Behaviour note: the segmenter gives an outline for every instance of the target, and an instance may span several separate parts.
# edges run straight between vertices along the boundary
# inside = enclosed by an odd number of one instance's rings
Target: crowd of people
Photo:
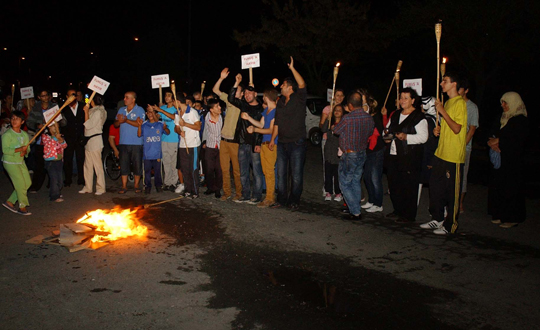
[[[306,83],[295,67],[292,56],[288,65],[292,76],[281,83],[279,95],[275,88],[265,89],[260,100],[253,84],[245,85],[240,74],[236,75],[234,85],[228,93],[221,91],[221,84],[230,74],[226,67],[209,94],[177,95],[168,89],[159,105],[147,105],[145,109],[137,104],[137,94],[132,91],[126,93],[113,123],[109,128],[109,143],[120,164],[121,182],[120,195],[129,192],[128,175],[133,174],[134,193],[152,194],[152,176],[155,192],[172,191],[190,199],[199,198],[202,174],[204,175],[205,195],[214,195],[218,200],[250,204],[261,207],[298,209],[301,200],[306,152]],[[375,213],[383,211],[383,167],[387,170],[388,190],[393,210],[384,216],[400,223],[415,223],[422,185],[429,185],[429,210],[432,220],[419,226],[442,236],[457,232],[459,214],[464,211],[464,200],[473,135],[478,126],[478,107],[467,97],[469,82],[456,73],[447,73],[440,84],[448,99],[445,104],[435,99],[433,104],[426,103],[412,88],[402,88],[396,110],[390,113],[385,107],[379,108],[377,102],[366,89],[355,89],[347,95],[340,89],[335,91],[333,107],[327,106],[321,115],[320,129],[324,133],[322,147],[324,179],[324,200],[344,203],[344,218],[353,221],[361,220],[361,212]],[[29,215],[27,193],[36,193],[42,186],[48,173],[49,199],[54,202],[63,202],[62,188],[72,185],[75,159],[79,193],[102,195],[106,190],[102,158],[104,125],[107,115],[101,96],[96,95],[90,104],[83,103],[80,91],[68,90],[67,96],[78,96],[62,114],[62,119],[46,128],[29,147],[30,136],[45,126],[44,113],[55,106],[48,91],[41,90],[38,101],[23,102],[20,110],[14,109],[10,95],[2,101],[2,163],[16,190],[2,205],[14,213]],[[524,140],[527,133],[527,111],[518,93],[510,92],[501,97],[503,114],[489,141],[493,172],[489,192],[489,210],[494,222],[506,229],[525,220],[525,206],[520,187]],[[32,179],[24,159],[33,154]],[[362,180],[368,195],[362,192]]]

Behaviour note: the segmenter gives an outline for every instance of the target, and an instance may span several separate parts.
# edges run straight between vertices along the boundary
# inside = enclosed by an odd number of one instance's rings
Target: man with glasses
[[[26,123],[29,130],[36,132],[46,123],[43,114],[46,111],[56,106],[57,104],[51,102],[51,98],[50,93],[46,90],[41,90],[38,95],[39,101],[35,103],[34,108],[30,112]],[[32,184],[29,189],[29,193],[35,193],[42,187],[45,177],[45,164],[43,156],[44,148],[40,136],[36,141],[35,145],[31,149],[31,153],[33,150],[35,163],[34,173],[32,179]],[[64,118],[59,122],[60,126],[65,126],[66,122]]]

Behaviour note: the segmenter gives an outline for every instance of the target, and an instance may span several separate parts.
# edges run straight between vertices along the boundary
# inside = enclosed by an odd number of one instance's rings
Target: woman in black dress
[[[488,194],[488,212],[492,217],[492,223],[499,224],[503,228],[510,228],[524,221],[526,217],[525,198],[523,191],[523,174],[524,170],[523,161],[524,150],[528,129],[527,111],[519,93],[509,92],[503,95],[500,101],[503,113],[493,132],[488,144],[492,151],[500,155],[500,166],[497,170],[493,165]]]

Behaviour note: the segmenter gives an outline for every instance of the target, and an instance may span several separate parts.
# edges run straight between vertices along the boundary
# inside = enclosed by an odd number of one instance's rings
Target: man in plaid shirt
[[[360,93],[355,92],[348,97],[348,108],[353,110],[340,121],[333,129],[333,133],[339,136],[339,145],[342,153],[339,166],[339,180],[341,189],[346,202],[349,208],[350,213],[344,219],[357,221],[361,219],[361,209],[360,205],[361,197],[361,178],[366,157],[366,150],[368,142],[368,138],[372,135],[374,128],[374,122],[371,116],[363,110],[363,104],[362,97]]]

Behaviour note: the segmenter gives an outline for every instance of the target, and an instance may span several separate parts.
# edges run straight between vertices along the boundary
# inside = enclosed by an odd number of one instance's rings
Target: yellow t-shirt
[[[452,120],[461,125],[461,131],[457,134],[454,133],[444,119],[441,120],[441,128],[438,146],[435,152],[435,156],[448,162],[455,163],[465,163],[466,145],[467,123],[467,110],[466,103],[461,96],[458,95],[445,103],[444,108]]]

